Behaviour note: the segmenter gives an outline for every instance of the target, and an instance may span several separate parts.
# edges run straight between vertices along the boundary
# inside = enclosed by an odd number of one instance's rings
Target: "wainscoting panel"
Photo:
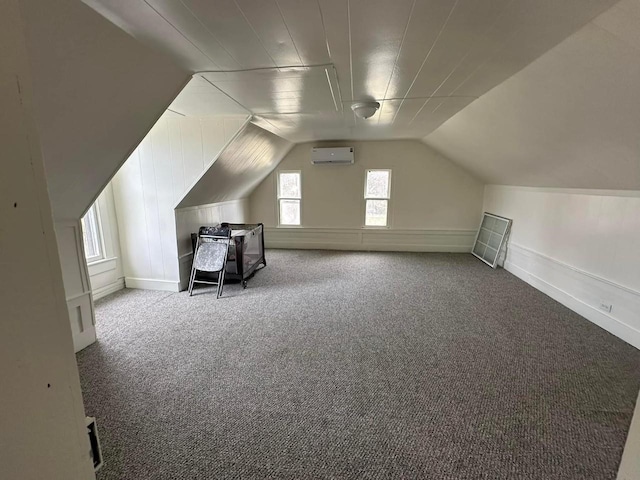
[[[381,251],[451,252],[470,252],[474,241],[476,232],[472,230],[418,230],[362,229],[302,228],[265,227],[265,244],[267,248],[319,249]]]
[[[94,289],[92,292],[94,301],[97,300],[117,291],[125,288],[124,278],[120,278],[113,283]]]
[[[79,351],[92,343],[96,340],[95,324],[89,276],[85,259],[80,221],[56,222],[55,226],[60,260],[62,269],[66,300],[69,314],[75,352]]]
[[[612,282],[516,244],[510,244],[504,268],[515,275],[589,320],[637,348],[640,348],[640,292]],[[612,305],[611,312],[601,309],[602,303]]]
[[[126,288],[132,288],[152,290],[157,290],[175,292],[180,292],[180,281],[174,281],[144,278],[124,277]]]

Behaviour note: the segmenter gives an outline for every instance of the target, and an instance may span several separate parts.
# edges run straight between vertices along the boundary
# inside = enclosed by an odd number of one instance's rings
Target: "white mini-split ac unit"
[[[354,163],[354,147],[316,147],[312,149],[311,157],[311,161],[313,165],[332,164],[338,164],[345,165]]]

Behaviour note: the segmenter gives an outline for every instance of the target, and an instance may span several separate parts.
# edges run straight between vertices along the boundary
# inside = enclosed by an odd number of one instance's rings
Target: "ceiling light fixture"
[[[372,101],[370,102],[361,102],[352,104],[351,107],[352,110],[356,116],[362,119],[367,119],[374,115],[380,106],[379,102]]]

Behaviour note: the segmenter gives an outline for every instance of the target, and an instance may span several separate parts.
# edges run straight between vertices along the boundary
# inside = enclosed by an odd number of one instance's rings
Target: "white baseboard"
[[[504,268],[531,285],[602,328],[637,348],[640,349],[640,292],[633,290],[539,253],[516,244],[510,244]],[[602,300],[613,305],[611,312],[602,311],[599,307]]]
[[[124,277],[126,288],[140,289],[155,290],[175,292],[180,292],[180,281],[173,281],[154,279],[150,279],[130,277]]]
[[[110,294],[125,288],[125,283],[124,278],[119,278],[119,279],[111,283],[101,287],[97,288],[92,291],[94,301],[106,296]]]
[[[266,248],[303,249],[354,250],[361,251],[402,251],[425,252],[470,252],[476,235],[475,230],[406,230],[382,229],[302,228],[265,227],[265,244]]]

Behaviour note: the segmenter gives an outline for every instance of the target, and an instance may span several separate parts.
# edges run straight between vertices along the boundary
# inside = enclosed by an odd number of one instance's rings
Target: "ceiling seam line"
[[[324,18],[320,4],[320,0],[316,0],[316,4],[317,4],[324,35],[325,39],[325,43],[327,50],[329,61],[332,62],[330,47],[327,34],[326,32],[326,28]]]
[[[445,21],[439,31],[433,43],[423,61],[412,82],[406,92],[405,96],[409,93],[415,83],[423,68],[430,56],[433,51],[446,27],[456,8],[460,0],[456,0],[449,13]],[[396,118],[404,103],[404,101],[402,101],[392,120],[392,124],[394,123]]]
[[[436,94],[446,83],[462,64],[471,53],[473,49],[473,45],[472,45],[451,71],[432,93],[432,95]],[[481,36],[486,38],[487,34],[494,28],[498,21],[504,14],[507,8],[503,6],[500,12],[491,23],[483,32]],[[424,103],[409,122],[408,125],[412,124],[418,116],[429,103],[431,99],[431,95]],[[445,102],[443,101],[430,113],[434,113]],[[508,5],[512,4],[514,0],[508,0]]]
[[[325,68],[325,73],[328,83],[330,91],[334,104],[336,111],[339,111],[338,105],[335,96],[330,77],[327,68]]]
[[[241,14],[258,40],[263,49],[267,54],[276,68],[280,68],[275,60],[271,55],[264,44],[261,38],[256,31],[251,23],[248,19],[236,0],[233,0],[238,10]]]
[[[190,7],[184,3],[184,0],[180,0],[180,2],[189,12],[202,26],[216,42],[233,61],[239,66],[242,64],[233,56],[213,33],[200,19]]]
[[[347,9],[348,29],[349,51],[349,60],[351,95],[351,99],[352,103],[355,100],[354,95],[354,87],[353,70],[352,47],[351,21],[350,0],[347,0]],[[354,125],[358,124],[356,116],[354,111],[352,111],[353,121],[354,119]]]
[[[311,68],[325,68],[335,66],[331,63],[326,64],[310,65],[303,66],[297,65],[287,65],[279,67],[261,67],[244,69],[234,70],[199,70],[193,74],[206,74],[208,73],[213,74],[221,73],[225,74],[230,73],[241,73],[258,71],[281,70],[299,69],[304,68],[306,69]]]
[[[471,50],[469,50],[460,60],[457,64],[433,92],[433,94],[437,93],[438,91],[447,81],[455,72],[457,69],[468,56]],[[409,122],[408,125],[411,125],[413,122],[422,111],[425,108],[432,98],[432,96],[428,97],[420,108]],[[444,101],[440,104],[444,103]]]
[[[384,94],[380,110],[381,114],[384,107],[384,102],[385,100],[397,66],[398,60],[400,56],[406,37],[417,0],[414,0],[411,8],[403,34],[402,38],[394,63]],[[381,123],[380,122],[381,115],[378,115],[377,124]]]
[[[220,88],[217,86],[203,75],[204,74],[200,74],[198,75],[217,90],[234,102],[246,111],[249,115],[253,115],[253,112],[246,107]]]
[[[496,57],[496,55],[504,49],[507,42],[505,42],[493,52],[492,55],[487,58],[470,73],[451,93],[452,95],[456,92],[474,76],[480,70],[491,60]],[[517,29],[507,38],[513,38],[517,33],[521,29]],[[510,5],[516,0],[511,0]]]
[[[278,2],[278,0],[274,0],[277,8],[281,17],[286,30],[290,38],[300,62],[302,66],[306,66],[304,61],[303,61],[298,49],[298,48],[287,24],[287,22],[285,18],[281,8]]]
[[[171,112],[182,116],[185,117],[186,115],[182,113],[177,111],[170,108],[167,108],[166,110]]]
[[[172,23],[165,17],[154,7],[147,0],[143,0],[146,5],[150,8],[168,24],[195,48],[203,55],[211,61],[215,65],[219,68],[220,66],[207,54],[203,51],[190,39],[183,33]]]

